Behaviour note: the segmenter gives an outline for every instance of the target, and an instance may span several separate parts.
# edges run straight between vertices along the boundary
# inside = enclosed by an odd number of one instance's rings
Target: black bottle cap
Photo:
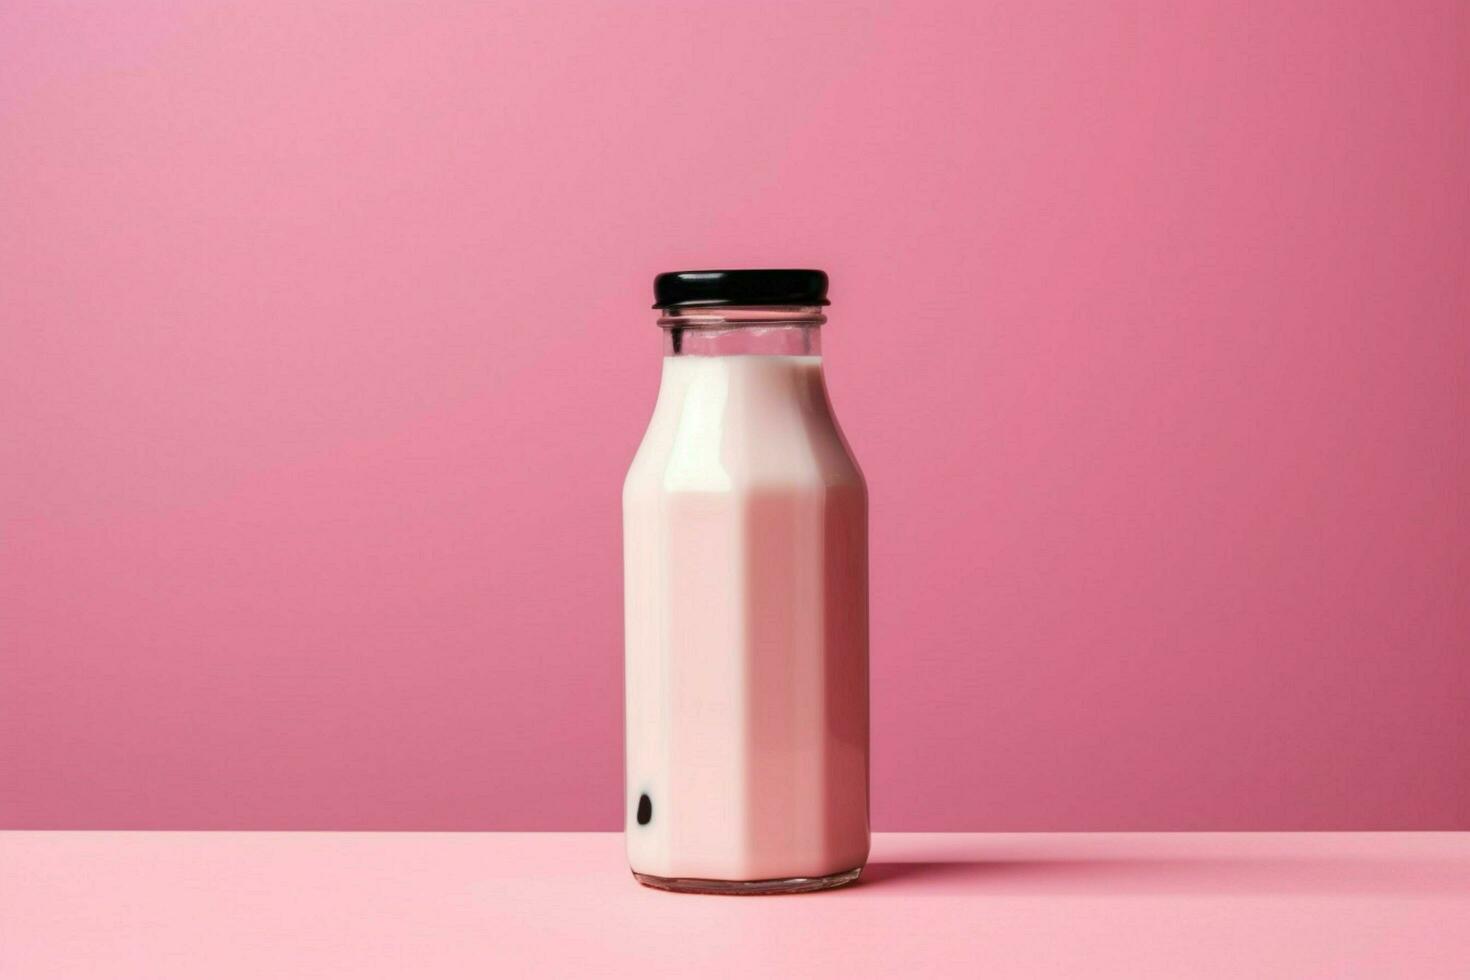
[[[739,269],[734,270],[684,271],[661,273],[654,280],[655,309],[671,309],[716,306],[827,306],[828,277],[824,271],[809,269]]]

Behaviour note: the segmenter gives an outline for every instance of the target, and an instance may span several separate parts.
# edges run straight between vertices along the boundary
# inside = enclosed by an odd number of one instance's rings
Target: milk
[[[672,879],[696,879],[695,886],[824,878],[860,869],[868,856],[868,758],[866,489],[833,416],[818,355],[665,356],[657,403],[624,485],[627,848],[631,867],[645,882],[670,887]]]

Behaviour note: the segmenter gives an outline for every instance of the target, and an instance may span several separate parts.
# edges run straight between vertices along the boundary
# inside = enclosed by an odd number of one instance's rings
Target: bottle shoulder
[[[863,487],[863,476],[839,428],[826,393],[819,357],[761,357],[757,358],[695,358],[666,360],[657,405],[631,464],[625,485],[628,489],[713,491],[762,487]]]
[[[867,486],[864,474],[843,446],[839,450],[801,455],[787,454],[780,459],[735,453],[722,456],[712,466],[710,460],[681,458],[677,453],[640,452],[629,469],[624,481],[624,496],[659,495],[684,492],[699,493],[755,493],[786,490],[841,492],[845,495],[866,498]]]

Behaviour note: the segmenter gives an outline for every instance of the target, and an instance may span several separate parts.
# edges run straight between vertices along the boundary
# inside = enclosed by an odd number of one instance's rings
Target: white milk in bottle
[[[868,694],[866,488],[837,424],[825,388],[819,338],[828,277],[812,269],[664,273],[654,284],[665,351],[656,406],[624,485],[627,850],[633,873],[644,884],[673,890],[748,893],[815,890],[855,881],[868,855]]]

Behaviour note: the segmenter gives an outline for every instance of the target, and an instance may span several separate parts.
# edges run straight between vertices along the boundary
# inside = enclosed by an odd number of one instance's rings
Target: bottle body
[[[822,881],[859,870],[868,852],[867,504],[865,483],[832,415],[819,355],[808,353],[683,354],[677,339],[664,359],[657,407],[624,484],[627,847],[631,868],[645,883],[696,882],[695,890],[799,890],[761,887],[761,883]]]

